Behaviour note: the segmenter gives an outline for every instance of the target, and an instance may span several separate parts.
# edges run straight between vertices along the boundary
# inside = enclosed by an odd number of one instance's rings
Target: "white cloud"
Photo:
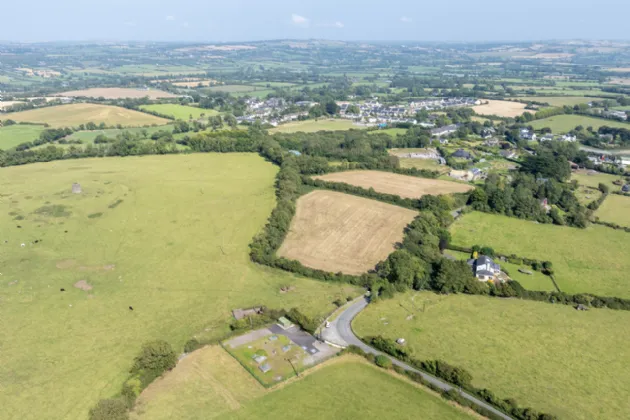
[[[401,22],[406,23],[410,23],[412,22],[412,18],[406,16],[402,16],[400,19]]]
[[[338,21],[334,23],[333,26],[339,28],[343,28],[344,26],[344,24],[342,22]]]
[[[296,14],[292,14],[291,19],[292,23],[295,25],[299,26],[303,26],[305,27],[309,25],[309,19],[305,17]]]
[[[321,27],[327,27],[340,28],[344,28],[345,25],[341,22],[339,21],[337,21],[333,23],[322,23],[316,24],[316,26]]]
[[[169,21],[174,21],[175,19],[175,17],[171,15],[167,15],[169,16],[166,16],[166,20]]]

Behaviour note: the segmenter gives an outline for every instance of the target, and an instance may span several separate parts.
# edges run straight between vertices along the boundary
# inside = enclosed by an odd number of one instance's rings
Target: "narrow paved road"
[[[331,323],[330,328],[324,328],[322,335],[325,340],[327,336],[336,338],[336,344],[341,346],[348,345],[354,345],[362,349],[363,351],[377,355],[383,354],[391,359],[394,364],[411,371],[418,373],[428,382],[446,391],[457,388],[433,376],[414,368],[371,347],[364,343],[354,334],[351,324],[353,320],[368,304],[367,299],[359,299],[349,306],[344,311],[336,320]],[[514,420],[509,416],[483,401],[463,391],[459,391],[461,396],[477,405],[486,409],[506,420]],[[339,342],[339,337],[344,342]]]

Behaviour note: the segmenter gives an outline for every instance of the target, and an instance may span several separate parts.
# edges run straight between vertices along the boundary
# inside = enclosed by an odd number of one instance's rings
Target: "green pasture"
[[[322,119],[318,120],[313,120],[297,121],[279,125],[269,131],[272,133],[286,133],[303,132],[307,133],[321,131],[339,131],[353,129],[361,129],[361,127],[354,124],[352,121],[339,119]]]
[[[407,131],[407,129],[401,128],[385,128],[387,129],[383,129],[372,131],[370,131],[369,134],[373,134],[382,133],[387,134],[394,138],[398,135],[404,135]]]
[[[623,231],[597,225],[592,225],[585,229],[574,228],[549,224],[539,224],[531,221],[477,212],[467,214],[451,225],[452,243],[459,246],[485,245],[493,247],[497,252],[525,257],[551,261],[555,272],[556,281],[563,292],[572,293],[591,293],[597,295],[630,298],[630,284],[627,279],[630,271],[630,260],[626,257],[630,251],[630,234]]]
[[[156,112],[163,115],[167,115],[179,120],[183,120],[198,119],[204,117],[214,116],[219,114],[219,112],[215,110],[175,104],[155,104],[151,105],[144,105],[140,106],[141,110]]]
[[[190,155],[84,159],[40,163],[0,169],[0,265],[2,274],[0,288],[0,403],[4,418],[27,419],[86,419],[89,408],[99,400],[117,394],[143,341],[165,339],[179,352],[187,340],[200,331],[206,338],[221,337],[228,332],[232,309],[263,305],[273,308],[298,308],[311,316],[323,316],[335,309],[334,300],[361,293],[354,286],[314,281],[251,263],[248,255],[250,239],[260,231],[275,204],[274,179],[278,169],[255,154],[198,154]],[[70,193],[74,182],[81,183],[82,194]],[[293,285],[290,292],[283,293],[281,289]]]
[[[92,143],[97,136],[102,135],[106,136],[106,137],[115,139],[119,135],[125,132],[136,134],[142,134],[146,132],[148,138],[155,132],[164,131],[172,132],[174,126],[170,125],[163,125],[165,126],[145,127],[135,127],[119,129],[89,130],[75,132],[65,138],[68,140],[80,140],[85,144]]]
[[[252,401],[239,410],[222,415],[219,419],[224,420],[247,419],[247,420],[279,418],[301,420],[330,418],[345,419],[407,419],[416,418],[442,420],[471,418],[471,416],[434,395],[380,369],[351,359],[343,362],[324,367],[300,380]]]
[[[630,227],[630,197],[613,194],[609,194],[608,196],[595,214],[601,221],[614,223],[626,227]]]
[[[136,65],[123,65],[109,69],[109,72],[115,73],[137,75],[148,77],[156,76],[173,75],[204,74],[206,72],[196,67],[181,65],[163,65],[141,64]]]
[[[249,92],[257,90],[266,90],[264,88],[248,85],[238,85],[234,84],[232,85],[220,85],[204,88],[203,90],[211,92],[223,92],[232,93]]]
[[[605,126],[630,129],[630,123],[626,123],[608,119],[595,118],[581,115],[559,115],[539,120],[532,121],[530,124],[534,129],[541,129],[547,127],[551,129],[553,133],[565,133],[570,131],[580,125],[586,128],[590,126],[595,130],[599,129],[601,126]]]
[[[468,370],[472,374],[474,386],[489,389],[502,398],[513,398],[522,406],[526,406],[555,415],[562,419],[602,419],[623,418],[628,409],[628,396],[630,392],[630,378],[627,374],[627,366],[630,361],[630,339],[627,334],[622,333],[630,321],[630,312],[604,309],[592,309],[585,312],[577,311],[570,306],[514,299],[502,299],[483,296],[455,295],[446,296],[425,292],[409,292],[368,306],[353,322],[354,331],[361,337],[380,335],[391,339],[406,338],[406,347],[418,360],[439,359]]]
[[[572,106],[580,104],[585,104],[593,101],[599,98],[576,97],[564,96],[555,96],[551,97],[539,96],[529,96],[527,97],[521,97],[515,98],[522,101],[530,101],[547,103],[553,107]]]
[[[595,188],[597,188],[600,183],[607,185],[610,189],[611,192],[616,191],[621,189],[622,187],[613,183],[620,180],[624,181],[622,176],[603,173],[594,171],[580,170],[571,174],[571,180],[576,180],[579,185]]]
[[[16,124],[11,126],[0,127],[0,150],[8,150],[22,143],[30,142],[39,138],[40,133],[46,128],[42,125],[20,125]]]

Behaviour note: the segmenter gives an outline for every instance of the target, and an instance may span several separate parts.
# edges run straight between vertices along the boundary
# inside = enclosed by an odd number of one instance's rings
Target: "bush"
[[[143,386],[146,386],[165,372],[174,368],[177,363],[177,356],[169,343],[162,340],[157,340],[144,344],[140,353],[135,359],[131,372],[133,375],[137,375],[141,378]]]
[[[89,420],[129,420],[129,415],[127,407],[124,401],[120,399],[105,399],[99,401],[95,407],[90,410],[89,415]]]
[[[382,355],[379,355],[375,357],[375,364],[380,367],[383,368],[388,369],[392,367],[392,363],[391,359],[386,356]]]
[[[189,353],[194,351],[202,347],[203,345],[195,338],[193,338],[189,340],[185,343],[184,350],[185,353]]]
[[[335,299],[337,300],[333,301],[333,304],[337,306],[338,307],[340,307],[344,305],[346,303],[341,299]]]
[[[142,384],[141,380],[137,377],[132,377],[125,382],[122,389],[121,394],[126,403],[128,408],[132,408],[137,398],[142,391]]]

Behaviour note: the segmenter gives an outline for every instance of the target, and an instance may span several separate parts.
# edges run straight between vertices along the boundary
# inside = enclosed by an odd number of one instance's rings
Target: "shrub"
[[[122,388],[121,394],[126,403],[128,408],[131,408],[142,391],[142,384],[141,380],[137,377],[132,377],[125,382]]]
[[[333,301],[333,304],[337,306],[338,307],[340,307],[344,305],[346,303],[341,299],[335,299],[337,300]]]
[[[189,353],[194,351],[202,347],[203,345],[195,338],[193,338],[189,340],[185,343],[184,350],[185,353]]]
[[[392,363],[391,359],[386,356],[382,355],[379,355],[375,357],[375,364],[380,367],[387,369],[391,368],[392,367]]]
[[[127,407],[124,401],[120,399],[105,399],[99,401],[95,407],[90,410],[89,415],[89,420],[128,420],[129,418]]]
[[[177,360],[177,356],[169,343],[162,340],[157,340],[144,344],[140,353],[135,359],[134,364],[131,370],[131,373],[140,377],[144,386],[146,386],[166,371],[170,370],[176,366]]]

